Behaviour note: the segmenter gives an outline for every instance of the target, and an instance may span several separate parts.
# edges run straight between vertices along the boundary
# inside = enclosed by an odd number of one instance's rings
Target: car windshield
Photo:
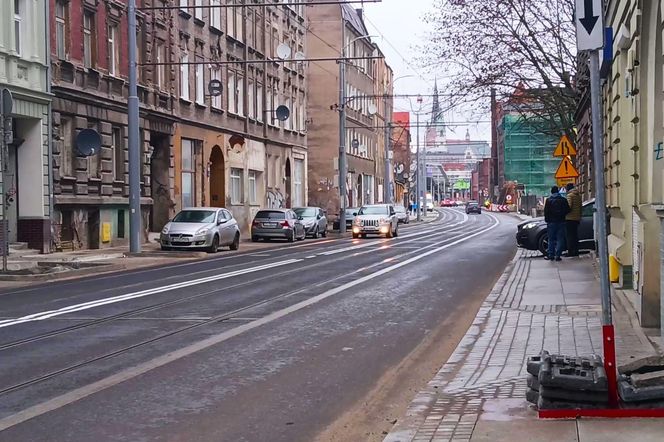
[[[362,207],[358,213],[358,215],[384,215],[388,214],[388,210],[386,206],[365,206],[367,207]]]
[[[468,206],[478,206],[478,203],[476,202],[470,202],[469,201]]]
[[[403,206],[395,206],[394,208],[396,212],[401,213],[405,213],[406,211],[405,207]]]
[[[311,208],[297,208],[293,210],[298,216],[305,217],[315,217],[317,214],[317,209]]]
[[[285,219],[285,213],[280,211],[259,211],[256,215],[255,219],[256,218],[265,219],[277,219],[281,220]]]
[[[215,221],[215,211],[195,210],[184,210],[180,212],[173,218],[173,222],[186,223],[211,223]]]

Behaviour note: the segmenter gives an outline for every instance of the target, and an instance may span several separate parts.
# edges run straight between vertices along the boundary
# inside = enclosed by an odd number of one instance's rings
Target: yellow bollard
[[[620,279],[620,264],[614,255],[609,255],[609,277],[611,283],[618,283]]]

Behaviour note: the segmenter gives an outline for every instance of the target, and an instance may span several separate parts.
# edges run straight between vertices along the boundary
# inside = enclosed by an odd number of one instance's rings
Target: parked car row
[[[180,211],[162,230],[159,241],[162,250],[173,250],[202,249],[213,253],[223,246],[228,246],[232,250],[238,250],[240,243],[240,227],[230,211],[223,208],[202,207],[200,208],[187,208]],[[278,239],[284,239],[289,241],[302,240],[309,236],[315,238],[327,236],[327,219],[323,210],[317,207],[304,207],[292,209],[264,209],[257,212],[251,224],[251,241]]]

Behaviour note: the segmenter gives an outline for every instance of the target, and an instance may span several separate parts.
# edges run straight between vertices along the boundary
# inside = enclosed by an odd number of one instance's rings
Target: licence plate
[[[262,226],[266,228],[276,228],[277,226],[277,224],[275,223],[263,223]]]
[[[180,240],[176,241],[172,241],[172,245],[176,246],[179,245],[189,245],[189,241],[185,240]]]

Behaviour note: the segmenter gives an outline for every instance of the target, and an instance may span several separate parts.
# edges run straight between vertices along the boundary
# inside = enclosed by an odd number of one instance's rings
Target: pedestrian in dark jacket
[[[566,217],[567,248],[568,252],[567,256],[573,257],[579,255],[578,238],[578,231],[582,215],[582,202],[581,195],[572,183],[566,185],[567,193],[567,199],[570,210]]]
[[[556,185],[551,188],[551,195],[546,201],[544,209],[545,221],[547,223],[548,249],[547,259],[552,260],[560,261],[564,246],[565,236],[565,220],[570,208],[567,200],[559,194],[559,189]]]

